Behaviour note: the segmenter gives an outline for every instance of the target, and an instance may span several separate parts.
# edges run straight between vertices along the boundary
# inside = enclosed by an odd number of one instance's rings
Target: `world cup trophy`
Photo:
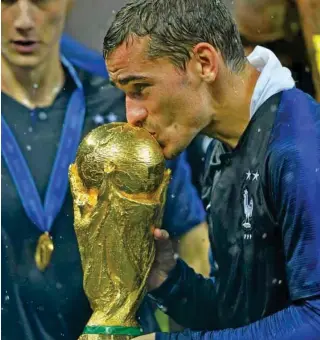
[[[161,226],[167,188],[170,178],[170,170],[166,169],[163,153],[157,142],[146,130],[123,123],[111,123],[96,128],[86,136],[79,146],[75,162],[69,169],[69,179],[73,197],[74,213],[74,225],[80,252],[84,278],[83,280],[84,290],[90,302],[93,313],[79,339],[129,339],[142,333],[135,316],[138,308],[146,293],[146,281],[154,260],[155,248],[152,228]]]

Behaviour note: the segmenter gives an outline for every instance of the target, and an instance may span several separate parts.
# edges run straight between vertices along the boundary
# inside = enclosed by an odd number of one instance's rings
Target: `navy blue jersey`
[[[213,256],[215,260],[215,282],[197,275],[181,261],[165,283],[157,290],[152,293],[176,321],[189,328],[203,330],[215,330],[241,327],[255,322],[284,309],[300,300],[320,296],[320,105],[306,94],[295,88],[275,95],[266,101],[254,115],[235,149],[231,151],[219,142],[213,142],[209,148],[204,186],[204,199],[207,210]]]
[[[34,256],[37,242],[41,233],[26,215],[6,165],[2,159],[2,214],[1,218],[2,236],[2,339],[8,340],[23,339],[33,340],[54,339],[77,339],[91,315],[91,309],[82,288],[82,269],[73,224],[72,194],[67,194],[64,204],[53,225],[51,233],[55,247],[50,265],[44,272],[40,272],[35,265]],[[10,97],[2,93],[2,112],[16,139],[29,166],[42,200],[43,201],[58,145],[68,100],[75,86],[71,78],[66,73],[67,79],[64,87],[50,107],[40,108],[32,111],[20,104]],[[179,159],[168,164],[173,170],[173,176],[168,193],[168,202],[165,210],[164,225],[172,234],[179,236],[205,219],[200,200],[190,182],[190,171],[183,154]],[[107,80],[78,69],[84,89],[86,104],[86,116],[84,125],[83,136],[100,124],[115,121],[125,121],[124,93],[111,86]]]

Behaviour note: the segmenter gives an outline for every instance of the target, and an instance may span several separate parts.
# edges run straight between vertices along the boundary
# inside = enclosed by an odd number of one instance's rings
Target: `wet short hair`
[[[105,36],[103,46],[103,54],[105,58],[124,42],[128,42],[134,37],[149,37],[148,58],[168,57],[174,65],[185,70],[186,63],[190,60],[192,49],[196,44],[203,42],[209,43],[220,52],[226,64],[232,71],[237,72],[242,70],[246,61],[243,48],[237,27],[228,9],[222,0],[132,0],[118,11]]]

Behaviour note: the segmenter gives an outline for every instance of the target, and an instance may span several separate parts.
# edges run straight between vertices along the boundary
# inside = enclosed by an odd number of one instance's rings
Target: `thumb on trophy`
[[[154,231],[153,232],[155,240],[169,240],[170,237],[168,232],[164,229],[154,228]]]
[[[148,292],[157,288],[167,279],[168,275],[172,269],[176,266],[177,260],[175,254],[172,240],[171,240],[168,232],[164,229],[154,228],[153,233],[155,241],[156,252],[154,262],[150,271],[147,283]]]

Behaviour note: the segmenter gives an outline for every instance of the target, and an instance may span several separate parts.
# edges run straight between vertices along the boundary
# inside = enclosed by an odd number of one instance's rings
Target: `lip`
[[[22,39],[20,40],[11,40],[11,44],[18,53],[25,54],[29,54],[33,53],[38,49],[40,44],[39,41],[33,40]]]

